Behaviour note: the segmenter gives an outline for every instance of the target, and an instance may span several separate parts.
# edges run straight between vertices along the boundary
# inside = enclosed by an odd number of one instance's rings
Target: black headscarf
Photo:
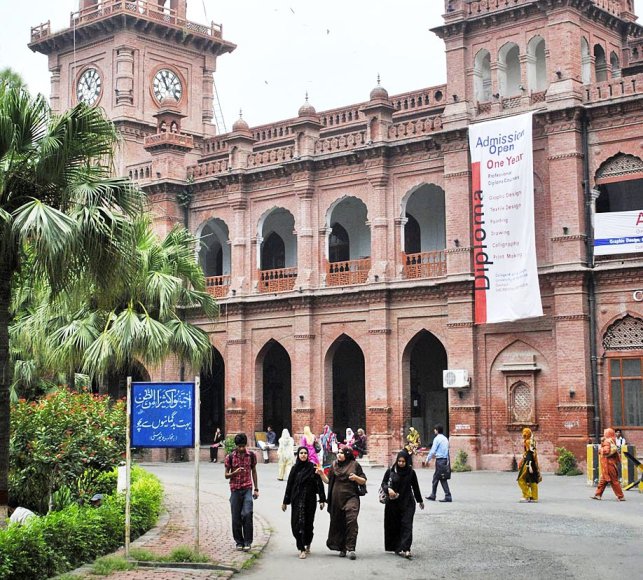
[[[343,454],[345,458],[344,462],[340,462],[338,458],[333,465],[333,469],[336,476],[347,476],[355,470],[351,467],[351,462],[354,461],[354,457],[353,452],[351,448],[347,446],[344,446],[339,449]]]
[[[411,457],[406,449],[402,449],[402,450],[398,452],[395,462],[392,468],[400,477],[406,477],[411,474],[412,470]],[[397,462],[401,458],[405,458],[406,464],[404,468],[400,468]]]
[[[307,481],[315,475],[315,465],[308,458],[305,462],[299,458],[299,454],[302,449],[308,452],[307,446],[301,446],[297,449],[296,462],[292,469],[295,475],[294,484],[295,488],[298,488],[307,483]]]
[[[410,462],[410,455],[406,449],[402,449],[397,455],[395,463],[390,469],[390,475],[391,487],[402,497],[407,495],[411,490],[412,478],[413,468]],[[396,461],[401,457],[406,460],[406,464],[404,468],[400,468]]]

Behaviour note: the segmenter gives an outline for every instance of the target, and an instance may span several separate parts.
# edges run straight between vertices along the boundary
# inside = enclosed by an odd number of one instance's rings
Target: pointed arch
[[[442,424],[447,435],[449,430],[449,410],[448,391],[443,388],[442,377],[443,373],[448,367],[448,355],[444,345],[435,334],[423,328],[412,337],[405,347],[402,356],[402,379],[404,403],[404,419],[405,427],[413,426],[420,434],[423,444],[428,443],[433,433],[432,429],[437,424]]]
[[[202,374],[201,379],[200,395],[201,399],[200,416],[200,432],[201,442],[207,444],[212,442],[215,430],[218,426],[223,434],[225,431],[225,379],[226,375],[224,358],[219,350],[213,346],[212,349],[212,366],[210,370]]]
[[[330,395],[333,413],[332,420],[333,430],[342,438],[348,426],[355,431],[359,428],[366,428],[365,364],[365,359],[363,351],[354,339],[342,332],[334,341],[328,349],[325,358],[325,365],[326,375],[329,380],[327,391]]]
[[[261,395],[260,404],[256,405],[258,409],[255,430],[264,431],[267,425],[271,425],[276,433],[280,433],[284,428],[292,430],[291,358],[285,347],[272,337],[264,345],[259,352],[256,359],[256,377],[261,381],[259,391]]]

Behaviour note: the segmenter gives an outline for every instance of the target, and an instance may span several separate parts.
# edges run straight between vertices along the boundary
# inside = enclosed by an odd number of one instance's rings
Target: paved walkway
[[[270,539],[270,529],[268,523],[255,510],[254,519],[254,542],[250,553],[237,551],[231,539],[231,518],[228,497],[201,488],[200,499],[200,552],[210,558],[210,564],[183,564],[176,567],[157,565],[149,568],[144,562],[137,569],[125,572],[116,572],[110,575],[109,579],[160,580],[193,580],[230,578],[234,573],[240,571],[261,553]],[[163,478],[165,512],[161,517],[157,526],[130,544],[130,549],[140,548],[158,555],[169,555],[175,548],[182,547],[194,548],[193,522],[194,504],[192,489],[183,483],[176,483],[170,478]],[[97,578],[91,574],[92,565],[87,565],[73,572],[76,577]],[[124,548],[116,553],[124,556]],[[203,465],[202,469],[207,470],[210,465]]]
[[[221,567],[217,569],[140,569],[130,572],[113,574],[110,578],[186,580],[206,578],[229,578],[236,570],[235,580],[281,580],[296,576],[311,580],[325,580],[344,577],[419,580],[435,579],[534,580],[557,578],[580,579],[602,577],[635,579],[643,564],[641,548],[643,540],[643,494],[628,491],[626,503],[617,503],[611,490],[606,490],[603,502],[589,500],[594,489],[587,486],[585,477],[558,477],[546,473],[541,488],[541,503],[521,504],[515,473],[474,472],[454,475],[451,485],[455,502],[450,504],[427,502],[425,511],[418,511],[415,518],[413,550],[416,559],[408,561],[383,552],[383,509],[377,500],[377,489],[384,473],[382,469],[366,469],[369,493],[362,502],[357,561],[347,562],[325,548],[329,513],[317,511],[312,555],[307,560],[300,560],[290,531],[290,512],[283,513],[280,508],[285,483],[277,480],[277,465],[258,465],[260,497],[255,504],[255,545],[251,555],[235,551],[231,537],[228,491],[222,465],[205,463],[201,467],[201,549]],[[192,545],[193,481],[193,463],[172,464],[149,464],[144,467],[159,476],[165,488],[168,514],[153,531],[137,541],[134,545],[165,555],[175,547]],[[425,496],[429,493],[433,469],[419,469],[418,479]],[[261,552],[262,556],[250,566],[243,564]],[[83,574],[90,578],[88,567]]]

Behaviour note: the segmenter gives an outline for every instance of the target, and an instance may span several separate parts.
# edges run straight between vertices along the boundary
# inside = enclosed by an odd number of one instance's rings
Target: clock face
[[[159,102],[165,99],[169,99],[178,102],[181,98],[183,89],[179,78],[176,73],[168,69],[161,69],[155,74],[153,81],[153,92],[155,97]]]
[[[77,98],[79,102],[83,102],[92,107],[97,101],[101,93],[101,76],[95,68],[89,68],[83,72],[79,79],[77,86]]]

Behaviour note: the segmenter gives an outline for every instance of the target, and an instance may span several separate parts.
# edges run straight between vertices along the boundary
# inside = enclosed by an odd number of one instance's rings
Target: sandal
[[[404,554],[404,557],[407,559],[412,559],[412,555],[410,551],[406,551]]]
[[[306,553],[305,551],[301,551],[299,554],[299,559],[306,559]]]

